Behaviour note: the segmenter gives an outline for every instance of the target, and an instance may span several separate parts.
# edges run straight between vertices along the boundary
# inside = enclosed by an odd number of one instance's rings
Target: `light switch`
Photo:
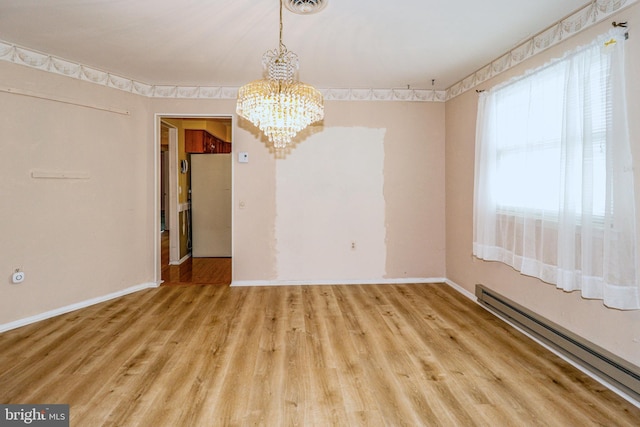
[[[249,161],[249,159],[248,152],[239,152],[238,155],[238,162],[241,163],[248,163]]]

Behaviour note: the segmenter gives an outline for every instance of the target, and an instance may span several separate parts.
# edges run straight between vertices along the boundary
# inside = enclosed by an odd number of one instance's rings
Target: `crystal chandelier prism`
[[[296,80],[296,74],[299,64],[297,55],[287,50],[282,41],[282,0],[280,0],[280,22],[279,45],[278,49],[267,51],[263,56],[262,63],[265,70],[265,78],[248,83],[239,89],[236,112],[259,128],[266,136],[276,149],[286,148],[291,142],[295,135],[310,124],[323,119],[324,113],[323,96],[316,88]]]

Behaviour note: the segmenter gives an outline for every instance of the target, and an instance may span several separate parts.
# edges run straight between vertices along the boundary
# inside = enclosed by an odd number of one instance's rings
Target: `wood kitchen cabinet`
[[[231,153],[231,143],[226,141],[218,140],[216,149],[216,153],[222,153],[220,154],[227,153]]]
[[[214,154],[221,153],[231,153],[231,143],[222,140],[204,130],[195,130],[187,129],[185,132],[185,151],[188,153],[210,153]]]

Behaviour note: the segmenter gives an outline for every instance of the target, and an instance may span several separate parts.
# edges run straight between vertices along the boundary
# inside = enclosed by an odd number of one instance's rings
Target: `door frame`
[[[178,139],[177,128],[166,122],[162,122],[169,127],[169,151],[168,180],[169,206],[167,210],[171,212],[167,217],[169,221],[169,265],[173,265],[179,262],[180,257],[179,244],[179,217],[178,194]]]
[[[165,230],[168,230],[171,223],[170,220],[171,220],[170,215],[171,213],[169,197],[169,172],[168,168],[171,163],[170,158],[170,152],[168,148],[167,150],[161,152],[161,183],[164,181],[164,187],[161,186],[161,206],[165,208]]]
[[[154,113],[154,120],[154,161],[154,201],[155,211],[153,223],[154,249],[154,282],[158,285],[162,284],[161,241],[160,225],[161,207],[161,172],[160,168],[161,144],[161,123],[168,125],[170,130],[169,143],[170,160],[169,171],[169,193],[170,225],[169,223],[170,253],[169,264],[180,263],[179,244],[179,222],[178,181],[179,171],[178,164],[178,130],[171,124],[163,121],[163,119],[186,119],[190,118],[205,119],[227,119],[231,121],[231,200],[231,238],[232,270],[232,283],[235,275],[234,256],[235,252],[234,243],[234,216],[235,206],[234,201],[235,193],[234,189],[235,167],[234,157],[235,149],[235,135],[234,131],[236,118],[233,114],[194,114],[172,113]]]

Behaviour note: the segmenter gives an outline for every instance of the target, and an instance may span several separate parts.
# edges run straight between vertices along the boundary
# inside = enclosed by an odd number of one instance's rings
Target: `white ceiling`
[[[278,46],[278,0],[0,0],[0,40],[107,71],[148,84],[195,86],[238,86],[262,77],[261,59],[264,52]],[[300,59],[300,80],[320,88],[403,88],[444,90],[537,33],[590,2],[578,0],[329,0],[327,7],[318,14],[303,16],[284,10],[284,42],[288,49],[297,53]]]

